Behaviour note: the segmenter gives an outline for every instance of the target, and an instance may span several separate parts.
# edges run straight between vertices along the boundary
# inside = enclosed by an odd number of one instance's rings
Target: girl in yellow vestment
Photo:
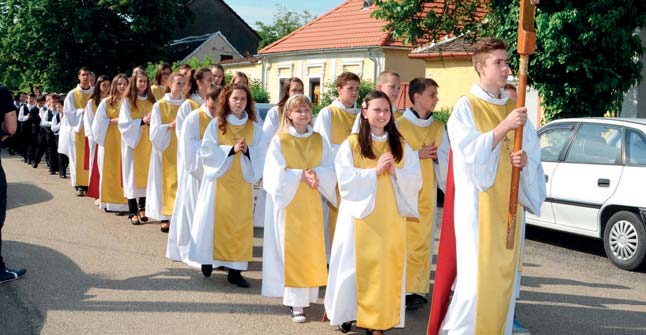
[[[161,222],[160,230],[165,233],[169,232],[170,220],[173,211],[178,182],[177,169],[177,139],[175,135],[176,117],[178,110],[184,99],[182,95],[185,83],[185,77],[179,73],[174,73],[169,77],[170,93],[166,93],[163,98],[155,103],[151,114],[149,135],[152,147],[146,194],[146,215]]]
[[[109,211],[114,211],[123,212],[127,211],[127,202],[123,190],[121,158],[121,135],[118,127],[119,113],[123,96],[126,92],[128,85],[128,79],[125,74],[118,74],[112,81],[112,85],[110,95],[99,104],[92,125],[92,133],[96,142],[99,146],[97,159],[100,177],[100,182],[99,186],[101,207]]]
[[[405,262],[406,244],[406,217],[418,217],[418,195],[422,182],[418,157],[403,140],[396,127],[389,99],[383,92],[373,91],[367,95],[362,105],[359,133],[351,135],[340,146],[335,159],[335,165],[341,200],[331,255],[328,282],[325,299],[326,312],[332,324],[348,329],[351,321],[356,320],[357,326],[368,329],[368,334],[380,334],[391,328],[404,325]]]
[[[248,288],[250,284],[241,276],[241,271],[245,271],[252,258],[253,242],[252,187],[261,178],[265,153],[263,142],[261,125],[257,120],[252,96],[247,86],[236,84],[225,86],[220,94],[215,119],[211,121],[205,132],[199,152],[199,156],[202,160],[204,173],[196,205],[191,231],[188,260],[202,264],[203,275],[210,277],[213,266],[229,268],[228,281],[240,287]]]
[[[303,95],[294,95],[286,101],[281,118],[281,127],[275,136],[271,138],[264,168],[264,187],[272,201],[272,212],[266,213],[263,246],[263,273],[262,294],[266,296],[283,297],[283,304],[292,307],[292,321],[299,323],[306,321],[303,308],[318,300],[318,288],[326,284],[327,278],[323,213],[321,195],[336,205],[336,178],[333,167],[333,157],[329,148],[324,143],[320,134],[312,130],[311,102]]]
[[[169,83],[169,79],[172,72],[172,68],[170,64],[163,62],[158,65],[158,66],[154,76],[153,84],[151,90],[156,101],[161,100],[168,91]]]
[[[128,200],[130,222],[135,225],[148,221],[145,211],[147,181],[152,147],[149,137],[149,128],[152,108],[155,101],[149,85],[149,80],[145,73],[134,72],[132,77],[129,88],[121,107],[118,125],[122,135],[122,160],[124,179],[124,193]]]
[[[88,196],[96,199],[95,205],[100,205],[99,196],[100,198],[99,187],[100,180],[97,159],[98,145],[95,141],[92,132],[92,125],[99,103],[110,94],[111,80],[107,75],[101,75],[98,78],[93,91],[87,103],[83,118],[85,133],[90,148],[89,167]]]

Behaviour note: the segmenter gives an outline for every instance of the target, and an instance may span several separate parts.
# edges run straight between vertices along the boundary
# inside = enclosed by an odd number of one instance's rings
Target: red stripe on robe
[[[98,143],[95,147],[95,153],[92,166],[92,170],[90,173],[90,180],[89,180],[87,196],[97,199],[99,198],[99,192],[100,176],[99,172],[97,159],[98,153]]]
[[[85,170],[89,170],[90,165],[89,162],[90,151],[88,139],[89,138],[85,137],[84,144],[84,168]]]
[[[443,215],[436,271],[433,289],[431,309],[427,331],[427,335],[437,335],[448,310],[450,299],[451,290],[457,274],[456,247],[454,224],[454,210],[455,190],[452,161],[452,150],[449,155],[446,191],[444,201]]]

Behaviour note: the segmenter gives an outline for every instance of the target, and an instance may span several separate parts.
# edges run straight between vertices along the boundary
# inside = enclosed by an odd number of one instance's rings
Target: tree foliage
[[[529,81],[539,92],[542,99],[544,121],[564,117],[603,116],[607,111],[620,111],[625,92],[639,81],[642,64],[639,58],[644,52],[636,28],[646,26],[646,2],[635,0],[552,0],[540,2],[536,15],[537,48],[535,54],[530,58]],[[463,6],[466,1],[376,0],[381,7],[374,15],[391,22],[386,28],[392,30],[393,35],[409,38],[412,44],[420,44],[429,41],[438,41],[445,31],[458,35],[469,32],[475,35],[492,35],[509,43],[512,69],[518,69],[517,39],[519,0],[492,0],[487,4],[488,18],[478,24],[472,18],[476,18],[477,11],[472,7],[453,19],[421,15],[423,6],[445,3],[455,6]],[[459,22],[464,19],[469,25]]]
[[[320,104],[313,106],[313,113],[316,115],[322,108],[326,107],[332,103],[338,96],[335,80],[329,80],[324,83],[324,91],[322,95],[320,100]],[[358,95],[356,103],[360,105],[366,95],[371,91],[375,89],[375,84],[371,81],[362,79],[360,83]]]
[[[284,6],[278,6],[278,12],[274,15],[272,23],[268,24],[258,21],[255,23],[258,28],[257,31],[261,38],[259,45],[259,49],[260,49],[272,43],[289,34],[297,29],[313,20],[315,18],[310,12],[306,10],[301,13],[289,10]]]
[[[171,39],[174,29],[185,24],[192,14],[185,4],[186,0],[137,1],[132,0],[0,0],[0,80],[11,87],[20,87],[28,83],[40,84],[46,91],[66,91],[76,82],[76,72],[80,66],[88,66],[98,75],[129,71],[133,66],[164,59],[166,46]]]

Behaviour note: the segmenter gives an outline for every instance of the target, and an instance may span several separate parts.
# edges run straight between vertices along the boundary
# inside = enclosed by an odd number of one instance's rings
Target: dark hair
[[[225,71],[224,67],[220,64],[215,64],[211,65],[211,70],[215,69],[219,69],[223,74],[221,81],[222,82],[216,83],[216,85],[221,86],[222,86],[226,83],[224,82],[225,80],[224,75]]]
[[[403,150],[402,137],[397,128],[394,118],[394,114],[391,110],[390,119],[386,125],[385,130],[388,134],[388,142],[395,161],[400,162],[403,157]],[[377,158],[372,149],[372,141],[370,125],[367,119],[363,117],[363,113],[362,112],[358,138],[360,146],[360,152],[362,157],[373,159],[377,159]],[[385,99],[388,103],[390,109],[391,103],[387,95],[380,91],[375,91],[370,92],[366,95],[362,104],[362,110],[367,109],[371,101],[378,99]]]
[[[249,120],[256,122],[255,106],[253,98],[249,89],[246,85],[236,84],[231,84],[226,86],[225,86],[219,96],[218,101],[216,115],[218,122],[218,127],[223,134],[227,133],[226,132],[226,126],[227,124],[226,119],[227,115],[232,113],[228,101],[234,90],[241,90],[245,91],[247,98],[247,104],[245,109],[248,115]]]
[[[100,75],[97,79],[94,89],[90,97],[90,99],[94,101],[95,106],[99,106],[97,105],[101,102],[100,89],[101,83],[105,81],[110,81],[110,78],[106,75]]]
[[[485,38],[475,43],[474,48],[474,52],[472,56],[472,61],[474,68],[480,77],[480,74],[477,70],[476,63],[484,63],[488,54],[495,50],[503,50],[507,51],[507,43],[499,39],[489,38]]]
[[[161,79],[163,75],[163,70],[168,69],[170,69],[172,73],[172,68],[170,64],[163,62],[159,64],[155,73],[153,83],[156,85],[161,85]]]
[[[91,71],[88,67],[84,66],[82,67],[80,67],[77,74],[79,74],[84,71],[88,72],[92,72]]]
[[[40,94],[37,98],[37,102],[45,102],[46,100],[46,96],[41,94],[41,96]]]
[[[344,72],[338,76],[336,80],[336,87],[339,88],[343,87],[348,81],[355,81],[359,83],[361,82],[359,76],[354,73],[350,72]]]
[[[139,72],[135,72],[129,81],[129,85],[124,98],[128,99],[131,107],[135,112],[138,111],[137,103],[138,99],[138,90],[136,86],[137,78],[141,76],[142,77],[146,78],[147,86],[145,93],[147,100],[154,104],[155,103],[155,99],[152,93],[150,81],[146,74]]]
[[[409,85],[408,96],[412,103],[414,103],[414,94],[422,94],[428,87],[433,86],[439,88],[437,82],[430,78],[426,78],[418,77],[410,81]]]
[[[304,87],[303,81],[300,79],[296,77],[292,77],[285,81],[282,88],[283,92],[282,96],[277,104],[279,113],[279,116],[282,115],[283,111],[286,101],[290,98],[289,93],[290,88],[292,83],[297,82],[295,83],[299,83]]]
[[[188,64],[187,63],[183,63],[178,66],[178,70],[189,69],[189,70],[193,68]]]
[[[27,96],[30,98],[37,98],[36,94],[32,93],[31,93]]]
[[[195,70],[191,70],[192,75],[189,78],[190,88],[187,92],[185,98],[189,99],[191,95],[197,92],[198,92],[199,88],[198,87],[197,82],[202,80],[204,77],[206,73],[211,73],[209,69],[205,67],[201,67]]]
[[[218,100],[218,98],[222,90],[222,86],[211,86],[207,91],[205,98],[205,100],[210,99],[217,102]]]

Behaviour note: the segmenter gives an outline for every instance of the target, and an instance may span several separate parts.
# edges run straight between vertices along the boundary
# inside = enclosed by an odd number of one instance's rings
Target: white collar
[[[306,132],[302,134],[298,133],[296,129],[292,126],[287,127],[287,131],[291,136],[299,138],[305,138],[310,136],[313,134],[313,130],[312,126],[308,124],[306,128]]]
[[[349,113],[355,114],[360,112],[360,109],[358,108],[356,103],[351,107],[349,108],[347,107],[337,99],[336,99],[330,104],[333,106],[341,109]]]
[[[178,106],[182,104],[184,100],[183,96],[182,98],[181,96],[179,100],[176,100],[172,99],[172,97],[170,93],[166,93],[163,98],[165,100],[174,105]]]
[[[382,142],[384,142],[388,140],[388,132],[385,132],[384,135],[380,136],[375,135],[371,133],[371,137],[373,141]]]
[[[500,94],[501,98],[499,99],[491,97],[488,92],[484,91],[484,90],[480,85],[476,83],[471,88],[470,93],[474,94],[475,96],[492,104],[499,105],[506,105],[508,98],[506,94],[502,88],[500,90]]]
[[[137,94],[137,100],[146,100],[148,98],[147,95],[142,96],[138,96]]]
[[[77,90],[78,88],[81,92],[81,93],[86,94],[90,94],[93,92],[93,88],[91,85],[87,90],[81,89],[83,88],[79,85],[81,84],[77,84]]]
[[[416,126],[421,127],[427,127],[431,125],[433,121],[433,117],[432,113],[431,116],[427,119],[421,119],[416,116],[413,112],[412,108],[407,108],[403,115],[403,117],[410,121],[412,123]]]
[[[193,93],[190,98],[192,100],[196,102],[201,105],[205,102],[203,98],[198,94],[197,93]]]
[[[238,119],[234,114],[228,114],[226,118],[226,122],[233,125],[237,125],[237,126],[246,124],[247,120],[248,120],[248,116],[246,111],[243,111],[243,117],[242,119]]]
[[[213,117],[208,109],[205,104],[202,104],[200,108],[199,108],[201,112],[205,114],[211,119],[213,119]]]

